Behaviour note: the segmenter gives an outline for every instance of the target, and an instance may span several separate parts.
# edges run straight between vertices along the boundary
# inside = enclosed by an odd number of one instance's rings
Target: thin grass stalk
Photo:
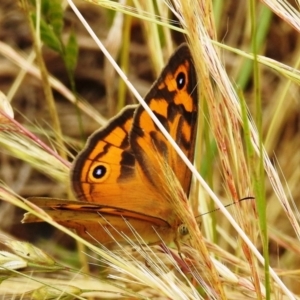
[[[200,90],[200,96],[204,96],[208,101],[212,97],[213,93],[211,89],[209,74],[208,70],[206,66],[206,60],[204,59],[202,60],[204,48],[200,46],[201,42],[201,37],[197,36],[194,40],[192,36],[196,35],[195,24],[195,14],[199,13],[198,4],[192,6],[191,2],[176,2],[177,10],[182,16],[182,23],[186,30],[189,34],[188,37],[190,41],[191,48],[191,52],[194,54],[193,57],[200,57],[199,62],[198,59],[195,65],[198,76],[200,79],[202,84]],[[225,296],[223,288],[219,280],[216,270],[209,257],[207,249],[204,247],[197,247],[201,254],[208,270],[210,270],[210,272],[212,283],[216,290],[216,292],[221,299],[225,299]],[[210,6],[211,4],[210,2],[205,4],[200,5],[203,10],[203,21],[206,27],[207,31],[207,37],[215,38],[215,30],[211,16],[210,12],[212,11]],[[190,224],[193,231],[194,229],[192,224]],[[216,119],[219,118],[215,116]]]
[[[163,57],[160,49],[162,49],[161,42],[159,36],[159,25],[153,22],[142,22],[145,37],[151,37],[151,39],[147,39],[146,42],[148,46],[150,54],[150,57],[152,61],[152,65],[155,73],[155,77],[158,77],[164,65]],[[143,14],[144,10],[148,12],[155,18],[157,18],[154,6],[153,1],[143,1],[141,2],[136,0],[132,0],[139,13]]]
[[[131,35],[130,32],[131,27],[132,23],[132,16],[128,15],[124,15],[124,22],[123,37],[124,41],[121,48],[120,61],[120,65],[125,74],[128,74],[129,68],[129,43]],[[127,90],[126,85],[121,79],[119,82],[118,94],[117,109],[119,112],[125,105],[126,94]]]
[[[31,14],[27,0],[22,0],[22,6],[28,18],[28,22],[32,33],[34,43],[34,47],[38,63],[43,84],[44,93],[48,104],[50,115],[52,120],[55,133],[58,144],[61,145],[60,150],[60,155],[66,160],[66,152],[64,151],[62,133],[59,119],[57,113],[55,102],[53,96],[48,77],[48,73],[42,56],[41,49],[41,42],[39,32],[39,26],[40,26],[39,22],[40,18],[38,17],[37,18],[36,31],[35,31],[33,22],[31,18]],[[37,1],[36,12],[37,16],[41,16],[40,15],[40,3],[41,2]]]
[[[266,4],[272,11],[282,19],[293,27],[299,32],[300,32],[300,13],[292,5],[292,4],[285,0],[281,1],[275,0],[263,0],[262,2]]]
[[[165,21],[167,20],[161,20],[154,15],[143,10],[142,11],[138,11],[138,9],[134,7],[123,5],[117,2],[109,0],[110,1],[104,0],[85,0],[85,2],[87,2],[98,5],[98,6],[109,9],[124,13],[125,14],[130,15],[138,19],[142,19],[143,21],[157,24],[168,28],[171,30],[173,30],[184,33],[184,30],[167,22]]]
[[[168,27],[164,26],[161,26],[157,29],[161,30],[160,29],[162,30],[162,34],[160,37],[160,38],[162,41],[162,45],[164,45],[166,49],[166,52],[168,55],[169,58],[172,54],[174,49],[173,44],[171,33],[171,31]],[[162,1],[156,1],[157,8],[160,16],[162,20],[164,20],[169,23],[168,20],[170,20],[170,11],[167,5]]]
[[[115,61],[119,56],[120,50],[122,46],[123,35],[124,19],[124,15],[117,11],[114,15],[113,20],[105,41],[106,48],[110,52]],[[104,80],[107,98],[106,96],[106,105],[108,109],[108,116],[112,116],[116,114],[116,110],[117,104],[115,100],[115,85],[111,83],[114,81],[116,73],[113,67],[106,58],[104,64],[104,71],[105,75]],[[122,0],[119,2],[123,3],[126,1]]]
[[[25,76],[28,70],[21,68],[18,75],[11,86],[9,91],[7,94],[7,99],[11,102],[18,89],[23,81]],[[28,63],[31,64],[32,64],[36,57],[35,52],[33,51],[29,54],[28,59]]]
[[[270,300],[270,281],[269,266],[270,262],[269,257],[268,236],[266,220],[266,209],[265,186],[264,184],[265,180],[264,174],[263,151],[262,123],[262,111],[261,94],[260,87],[261,89],[260,80],[259,67],[257,59],[258,50],[257,39],[257,29],[256,25],[257,23],[255,13],[256,8],[255,1],[250,1],[250,10],[252,30],[252,50],[254,55],[253,68],[254,87],[256,103],[256,122],[258,127],[259,145],[259,166],[257,167],[253,164],[254,184],[256,197],[256,201],[258,209],[258,214],[260,222],[260,232],[261,230],[263,249],[265,262],[264,266],[265,270],[265,276],[266,298]],[[255,277],[256,286],[259,287],[259,279]]]
[[[256,6],[256,11],[260,10],[259,17],[257,18],[261,21],[255,26],[257,26],[256,41],[257,48],[256,59],[258,59],[259,50],[264,46],[264,42],[267,34],[269,30],[273,14],[269,9],[264,6],[263,6],[258,3]],[[252,61],[247,59],[242,63],[239,69],[239,73],[235,76],[236,80],[236,84],[242,89],[246,89],[245,88],[249,81],[253,71],[253,63]],[[253,40],[253,35],[252,38]]]
[[[266,135],[265,140],[265,146],[268,153],[274,148],[273,146],[279,138],[278,135],[279,129],[282,125],[285,119],[285,115],[287,115],[286,111],[292,109],[292,100],[287,104],[285,100],[288,95],[289,91],[293,88],[292,81],[288,80],[287,82],[282,83],[283,87],[278,89],[281,92],[274,95],[274,99],[277,99],[277,103],[271,107],[272,112],[271,110],[270,114],[272,117],[270,121],[268,126]],[[300,63],[300,58],[296,54],[295,62],[291,64],[295,70],[299,69]],[[300,46],[298,44],[296,50],[295,48],[295,53],[298,53]]]

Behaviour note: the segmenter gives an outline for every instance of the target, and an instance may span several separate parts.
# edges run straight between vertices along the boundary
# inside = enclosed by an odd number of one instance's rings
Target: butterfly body
[[[86,234],[103,244],[109,243],[113,238],[104,229],[110,227],[109,231],[117,241],[123,239],[114,229],[125,234],[134,241],[138,239],[131,227],[132,226],[147,243],[153,243],[163,239],[166,243],[176,239],[177,230],[181,222],[175,213],[171,202],[174,192],[180,194],[182,189],[188,197],[191,181],[191,173],[182,160],[148,114],[141,105],[126,107],[109,122],[107,126],[95,132],[89,139],[85,147],[78,155],[72,166],[71,181],[75,196],[78,200],[75,204],[61,200],[50,205],[39,203],[39,206],[51,208],[50,212],[54,219],[65,226],[76,229],[79,234],[87,238]],[[190,52],[187,45],[182,45],[173,55],[158,79],[153,85],[144,99],[155,115],[189,159],[193,161],[198,109],[197,100],[196,76]]]

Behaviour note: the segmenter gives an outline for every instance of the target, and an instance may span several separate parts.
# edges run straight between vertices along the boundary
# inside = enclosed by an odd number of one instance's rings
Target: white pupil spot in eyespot
[[[186,78],[184,73],[182,72],[180,72],[177,76],[176,78],[177,88],[180,90],[185,86],[186,82]]]
[[[95,179],[99,179],[103,177],[103,175],[104,177],[107,171],[106,167],[102,165],[98,165],[100,166],[95,167],[93,171],[93,176]]]

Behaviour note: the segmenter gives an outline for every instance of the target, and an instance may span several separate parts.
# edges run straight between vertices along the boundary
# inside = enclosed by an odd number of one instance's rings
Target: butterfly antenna
[[[223,206],[226,208],[236,204],[246,200],[253,200],[256,198],[252,196],[249,196],[238,200],[237,202],[233,202]],[[217,209],[214,209],[210,211],[204,213],[196,217],[196,218],[204,216],[204,215],[212,213],[220,210],[220,208],[215,208]]]

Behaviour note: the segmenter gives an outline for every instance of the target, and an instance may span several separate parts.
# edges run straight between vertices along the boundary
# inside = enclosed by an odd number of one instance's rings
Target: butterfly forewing
[[[112,119],[107,126],[96,132],[90,136],[85,147],[78,155],[76,159],[73,163],[71,174],[71,182],[76,196],[78,200],[95,202],[99,202],[100,200],[93,197],[94,184],[106,184],[109,186],[103,187],[102,193],[110,187],[117,182],[118,178],[120,175],[120,166],[122,165],[124,172],[129,172],[134,167],[135,159],[127,150],[130,148],[129,143],[128,134],[132,126],[133,116],[136,106],[128,106],[122,110],[119,114]],[[118,196],[117,185],[115,185],[114,190],[115,196]]]
[[[130,106],[124,109],[115,117],[111,120],[107,126],[94,133],[89,139],[85,148],[78,156],[73,164],[73,168],[71,174],[71,180],[76,198],[82,201],[87,201],[104,206],[108,206],[118,208],[121,214],[123,210],[131,210],[142,215],[147,215],[158,219],[166,214],[170,215],[171,209],[170,205],[166,202],[159,205],[153,205],[157,198],[155,186],[149,186],[146,181],[141,178],[137,172],[137,162],[135,156],[130,147],[129,143],[128,134],[132,127],[133,115],[135,107]]]
[[[189,48],[184,44],[174,54],[158,79],[154,84],[145,98],[145,100],[156,116],[191,162],[194,157],[195,139],[198,107],[197,109],[197,86],[196,76]],[[136,157],[146,177],[151,179],[154,185],[161,185],[161,181],[156,179],[160,173],[161,163],[156,163],[155,158],[158,152],[163,161],[167,163],[172,169],[181,184],[184,191],[188,196],[191,180],[191,172],[155,124],[147,112],[140,105],[136,111],[134,117],[133,125],[130,135],[130,143]]]

